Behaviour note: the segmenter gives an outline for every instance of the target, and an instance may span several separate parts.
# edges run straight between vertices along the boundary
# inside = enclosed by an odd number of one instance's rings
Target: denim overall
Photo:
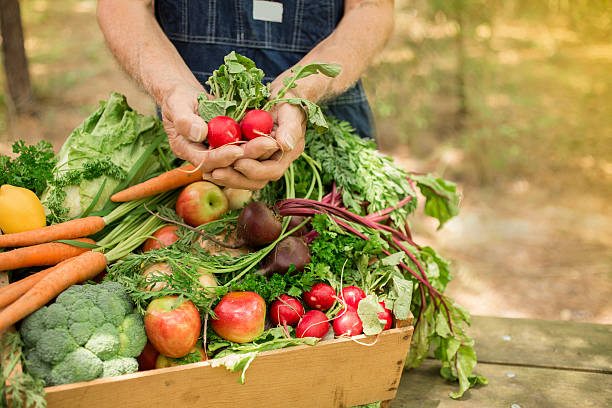
[[[155,0],[155,15],[161,27],[198,80],[204,84],[215,69],[223,63],[223,57],[233,50],[252,59],[266,73],[264,81],[269,82],[284,71],[295,64],[307,53],[332,32],[343,16],[344,0],[290,0],[276,1],[282,4],[282,22],[261,21],[253,18],[253,0]],[[327,102],[325,113],[347,121],[365,138],[374,138],[371,110],[360,80],[346,92],[335,99]]]

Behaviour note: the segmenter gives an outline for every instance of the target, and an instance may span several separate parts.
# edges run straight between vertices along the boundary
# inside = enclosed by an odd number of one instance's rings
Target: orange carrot
[[[94,277],[105,269],[107,262],[105,255],[100,252],[87,251],[83,253],[70,262],[67,263],[46,276],[36,284],[27,292],[0,312],[0,332],[20,320],[37,310],[69,287],[75,284]]]
[[[103,229],[105,225],[104,218],[96,216],[86,217],[87,218],[76,219],[61,223],[32,230],[16,233],[0,235],[0,247],[21,247],[34,245],[49,242],[60,239],[70,239],[87,236],[95,233]]]
[[[121,191],[111,196],[111,201],[116,202],[123,202],[136,200],[142,198],[153,196],[162,193],[202,180],[202,172],[190,164],[172,170]]]
[[[27,247],[19,248],[6,252],[0,253],[0,271],[10,270],[33,266],[40,266],[55,265],[66,259],[74,257],[82,253],[91,250],[63,243],[53,242],[41,244]],[[75,240],[78,241],[95,244],[93,240],[85,238]]]
[[[0,289],[0,308],[5,307],[16,300],[25,293],[46,276],[67,263],[71,262],[75,258],[69,258],[50,268],[43,270],[11,284]]]

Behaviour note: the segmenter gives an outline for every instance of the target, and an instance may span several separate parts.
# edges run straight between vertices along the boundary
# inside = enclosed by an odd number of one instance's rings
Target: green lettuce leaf
[[[41,196],[49,217],[54,223],[81,216],[97,197],[97,202],[89,211],[97,211],[103,208],[116,188],[120,184],[152,142],[165,134],[162,123],[157,117],[140,115],[128,106],[125,96],[112,92],[107,102],[101,101],[101,107],[72,132],[56,156],[57,163],[54,169],[55,179]],[[158,151],[153,151],[131,180],[134,183],[164,170]],[[166,139],[158,147],[164,154],[174,159]]]

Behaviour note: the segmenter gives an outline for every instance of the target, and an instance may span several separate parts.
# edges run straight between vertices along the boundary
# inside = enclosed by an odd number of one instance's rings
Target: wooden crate
[[[254,360],[246,373],[246,384],[238,383],[239,373],[231,373],[224,367],[212,367],[209,361],[189,365],[148,371],[78,383],[46,387],[48,408],[91,408],[114,407],[131,408],[178,407],[182,408],[199,407],[266,408],[281,407],[345,407],[393,399],[397,391],[413,332],[412,319],[404,321],[398,321],[395,328],[382,332],[379,337],[359,335],[352,338],[362,343],[376,343],[370,346],[359,344],[351,339],[345,338],[322,341],[314,346],[299,346],[260,353]]]

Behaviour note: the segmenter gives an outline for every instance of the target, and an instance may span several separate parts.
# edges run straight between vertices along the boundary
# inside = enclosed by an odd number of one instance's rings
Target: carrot
[[[60,239],[70,239],[87,236],[95,233],[103,229],[105,225],[105,221],[102,217],[94,216],[72,220],[65,222],[32,230],[16,233],[0,235],[0,247],[21,247],[34,245],[49,242]]]
[[[55,265],[66,259],[71,258],[90,250],[90,249],[75,246],[63,243],[53,242],[41,244],[27,247],[19,248],[6,252],[0,253],[0,271],[10,270],[33,266],[38,266]],[[78,241],[95,244],[93,240],[85,238],[77,239]]]
[[[67,263],[71,262],[75,258],[69,258],[50,268],[43,270],[11,284],[0,289],[0,308],[5,307],[16,300],[46,276]]]
[[[0,332],[20,320],[37,310],[53,299],[70,286],[94,277],[105,269],[107,262],[105,255],[100,252],[87,251],[81,254],[71,261],[54,270],[37,283],[27,292],[0,312]]]
[[[120,202],[131,201],[160,194],[186,185],[198,181],[202,181],[202,172],[190,164],[172,170],[121,191],[111,196],[111,201],[116,202]]]

